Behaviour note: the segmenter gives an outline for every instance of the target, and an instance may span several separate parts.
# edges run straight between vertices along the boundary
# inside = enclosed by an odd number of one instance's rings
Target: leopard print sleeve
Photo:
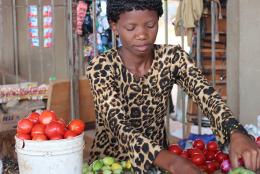
[[[131,160],[135,173],[145,173],[150,168],[158,153],[161,151],[162,147],[158,143],[147,138],[140,132],[136,129],[133,128],[124,109],[125,103],[126,103],[122,97],[118,86],[113,68],[107,57],[98,56],[98,58],[92,61],[88,67],[87,72],[87,76],[90,80],[95,104],[95,108],[97,115],[97,131],[101,130],[103,126],[108,137],[112,137],[115,138],[119,145],[119,147],[114,150],[122,153],[126,153],[129,159]],[[96,136],[98,147],[104,149],[109,148],[109,140],[106,144],[102,144],[101,139],[100,140]],[[122,155],[117,153],[114,157]],[[112,154],[117,152],[108,152]],[[119,149],[123,149],[122,151]]]
[[[170,48],[168,50],[175,49],[175,53],[172,60],[174,65],[179,65],[179,70],[176,75],[177,77],[176,82],[198,105],[202,110],[205,115],[210,120],[211,128],[213,132],[217,138],[218,142],[222,148],[226,147],[230,141],[230,135],[233,130],[237,130],[243,133],[247,134],[247,132],[244,128],[232,114],[231,110],[227,106],[223,100],[220,96],[209,83],[203,75],[201,71],[195,66],[194,62],[185,51],[178,47],[178,49],[174,48]]]

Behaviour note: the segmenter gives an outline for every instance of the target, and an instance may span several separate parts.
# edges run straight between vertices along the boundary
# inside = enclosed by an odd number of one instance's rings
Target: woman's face
[[[154,42],[155,42],[158,30],[158,16],[156,11],[146,10],[132,10],[134,11],[126,12],[121,14],[119,19],[116,23],[112,23],[112,29],[120,38],[122,43],[123,49],[127,49],[127,51],[134,55],[139,56],[150,54],[153,47]]]

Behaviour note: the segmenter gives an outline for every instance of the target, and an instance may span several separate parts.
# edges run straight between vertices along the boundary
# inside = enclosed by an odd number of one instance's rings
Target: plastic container
[[[84,132],[82,134],[76,137],[69,139],[54,140],[46,141],[42,141],[22,140],[15,137],[16,143],[15,148],[16,150],[20,174],[82,174],[83,160],[84,136]]]

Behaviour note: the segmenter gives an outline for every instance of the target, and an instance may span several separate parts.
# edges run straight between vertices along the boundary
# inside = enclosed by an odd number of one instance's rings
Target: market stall
[[[89,149],[95,135],[95,114],[93,99],[88,81],[82,77],[90,60],[95,56],[107,50],[120,44],[111,31],[105,15],[106,0],[86,0],[74,1],[66,0],[54,1],[44,0],[4,1],[0,0],[0,17],[6,12],[6,15],[12,15],[11,22],[14,24],[8,27],[13,29],[7,34],[12,36],[11,49],[6,49],[6,45],[0,44],[2,57],[12,57],[11,62],[6,61],[6,58],[0,60],[2,66],[11,69],[12,78],[8,78],[7,71],[1,71],[0,102],[0,140],[3,140],[0,144],[0,159],[3,164],[4,174],[14,174],[18,173],[25,174],[47,173],[46,168],[50,168],[51,172],[69,174],[74,172],[78,174],[107,173],[112,173],[116,174],[123,173],[127,174],[134,173],[130,160],[118,160],[109,156],[95,160],[92,164],[87,164]],[[178,137],[174,137],[170,129],[172,118],[169,110],[166,120],[170,144],[168,151],[189,160],[205,173],[253,173],[244,168],[244,161],[240,160],[240,167],[231,170],[231,164],[227,150],[220,149],[213,135],[202,135],[202,115],[199,110],[197,114],[196,130],[198,134],[190,134],[193,123],[186,119],[188,99],[184,92],[178,91],[177,117],[180,119],[182,132],[178,132]],[[199,68],[201,66],[200,43],[200,24],[192,29],[196,37],[195,56]],[[164,42],[168,43],[169,35],[168,26],[170,22],[168,15],[168,1],[164,1]],[[212,72],[213,86],[215,85],[215,41],[212,41]],[[181,24],[181,44],[184,48],[184,29]],[[212,17],[213,23],[215,18],[214,10],[216,3],[212,1]],[[0,27],[0,35],[9,29]],[[0,23],[6,27],[6,23],[0,18]],[[77,119],[77,126],[70,125]],[[214,27],[214,23],[211,31],[215,34]],[[157,173],[152,169],[149,173]],[[12,9],[11,14],[6,11]],[[83,132],[90,129],[92,132]],[[259,137],[255,142],[260,142]],[[15,112],[19,109],[19,115]],[[212,39],[216,36],[212,34]],[[11,109],[17,107],[15,111]],[[70,162],[70,165],[65,165]]]

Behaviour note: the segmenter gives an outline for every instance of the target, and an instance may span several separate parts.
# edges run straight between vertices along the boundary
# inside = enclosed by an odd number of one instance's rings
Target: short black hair
[[[119,19],[120,14],[121,14],[128,11],[137,10],[153,10],[157,12],[158,16],[158,18],[162,16],[163,13],[162,2],[161,0],[107,0],[107,17],[109,22],[117,22]]]

